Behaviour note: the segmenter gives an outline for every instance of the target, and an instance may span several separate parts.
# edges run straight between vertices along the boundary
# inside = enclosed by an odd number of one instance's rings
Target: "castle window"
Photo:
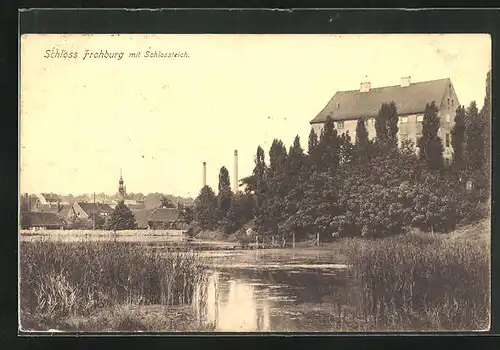
[[[454,108],[454,101],[452,98],[451,103],[452,108]]]
[[[338,101],[336,104],[336,109],[339,109],[340,105]]]
[[[344,122],[342,121],[340,121],[336,123],[337,128],[339,129],[343,129],[344,127]]]
[[[405,124],[408,123],[408,117],[406,116],[402,117],[400,117],[400,122],[401,124]]]
[[[447,101],[449,107],[450,105],[450,99],[448,97]]]
[[[417,115],[416,120],[418,122],[423,122],[423,115]]]

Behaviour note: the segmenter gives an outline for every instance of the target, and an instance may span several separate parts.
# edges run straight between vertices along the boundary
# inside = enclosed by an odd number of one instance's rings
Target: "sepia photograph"
[[[20,333],[107,333],[328,332],[485,332],[491,328],[491,101],[492,42],[489,34],[435,34],[25,34],[20,37],[19,86],[19,139],[18,328]]]

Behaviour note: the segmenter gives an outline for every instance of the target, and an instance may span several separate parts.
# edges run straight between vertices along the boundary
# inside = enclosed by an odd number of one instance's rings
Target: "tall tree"
[[[250,194],[244,193],[238,193],[233,196],[230,207],[227,213],[227,218],[226,222],[224,226],[225,232],[229,234],[233,233],[242,227],[246,223],[252,219],[253,219],[253,198]]]
[[[219,214],[217,202],[217,199],[214,192],[210,186],[206,185],[201,189],[199,194],[195,201],[195,219],[199,224],[201,228],[206,229],[215,229],[219,220]]]
[[[287,153],[286,148],[283,142],[278,139],[274,139],[269,152],[269,166],[268,177],[269,189],[276,192],[280,193],[285,192],[288,184],[287,181]]]
[[[281,140],[274,139],[269,152],[270,157],[269,162],[269,168],[267,180],[269,191],[267,213],[267,231],[271,231],[273,233],[277,233],[279,223],[281,222],[285,214],[284,199],[290,188],[290,177],[288,171],[288,157],[286,148]]]
[[[384,145],[394,148],[397,146],[398,118],[396,105],[393,101],[389,103],[383,103],[375,119],[375,125],[377,140],[378,143]]]
[[[399,118],[397,112],[397,108],[395,102],[391,102],[388,107],[387,114],[387,134],[388,138],[389,146],[393,148],[396,148],[398,144],[397,134],[399,129],[398,128],[398,122]]]
[[[317,148],[318,144],[318,136],[314,129],[312,127],[309,134],[308,143],[308,153],[310,154]]]
[[[451,131],[451,143],[453,150],[453,165],[457,170],[462,170],[464,166],[464,157],[465,135],[466,127],[465,120],[466,114],[464,106],[459,106],[456,111],[456,114],[454,120],[454,125]]]
[[[466,141],[465,148],[467,165],[468,169],[472,171],[482,169],[485,164],[485,158],[486,154],[485,149],[485,136],[484,138],[485,125],[484,121],[479,114],[476,102],[472,101],[466,111],[465,118],[466,116]]]
[[[491,126],[492,122],[491,107],[491,68],[487,74],[486,81],[486,85],[484,103],[480,113],[483,120],[484,126],[484,130],[483,135],[484,133],[485,153],[485,165],[487,169],[490,169],[491,155]]]
[[[294,140],[293,144],[290,148],[288,155],[288,172],[291,182],[291,186],[295,186],[296,182],[298,181],[299,177],[302,172],[305,165],[305,158],[304,151],[301,146],[299,136],[297,135]]]
[[[133,229],[137,228],[137,225],[134,214],[132,212],[125,204],[123,200],[119,201],[106,224],[106,228],[110,230],[122,230]]]
[[[440,120],[438,116],[438,110],[434,102],[427,104],[425,110],[422,125],[422,137],[418,138],[417,145],[419,148],[419,157],[426,162],[429,168],[430,169],[434,170],[442,168],[444,162],[443,155],[444,148],[441,139],[438,135],[438,131],[440,127]]]
[[[340,160],[340,151],[339,138],[332,119],[328,117],[321,134],[317,149],[320,154],[320,158],[317,167],[319,171],[323,171],[327,170],[331,171],[335,171],[338,167]]]
[[[340,162],[344,164],[346,163],[350,163],[352,161],[353,151],[353,145],[348,130],[347,132],[342,134],[339,139]]]
[[[307,157],[308,169],[304,169],[310,172],[312,172],[316,170],[317,166],[320,162],[320,153],[318,147],[319,144],[318,135],[312,127],[309,134],[308,143],[308,153]]]
[[[224,166],[220,168],[219,176],[218,193],[217,197],[219,210],[222,216],[225,216],[231,204],[232,192],[230,186],[230,180],[229,173],[226,167]]]
[[[369,147],[370,142],[368,130],[366,128],[366,122],[364,118],[361,118],[357,120],[356,131],[354,151],[357,159],[362,162],[366,161],[368,159]]]
[[[254,188],[253,192],[255,196],[254,215],[256,219],[256,225],[259,230],[264,230],[267,224],[267,214],[268,200],[269,194],[267,182],[267,174],[268,170],[265,161],[265,155],[264,151],[261,146],[258,146],[255,159],[255,166],[253,170],[252,181]]]

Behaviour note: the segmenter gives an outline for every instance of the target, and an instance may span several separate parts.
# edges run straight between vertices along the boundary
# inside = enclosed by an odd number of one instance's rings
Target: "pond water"
[[[357,288],[349,275],[350,271],[345,264],[345,260],[333,246],[278,249],[232,250],[226,251],[212,250],[199,253],[209,258],[209,277],[206,284],[198,288],[193,305],[194,310],[201,329],[208,325],[218,332],[282,332],[349,331],[344,315],[349,314],[347,308],[356,303]],[[108,241],[135,242],[157,248],[163,249],[173,244],[183,243],[183,238],[179,236],[122,234],[115,238],[107,233],[87,235],[83,232],[79,236],[72,233],[58,232],[53,234],[35,235],[21,235],[21,241],[52,240],[67,242],[84,241]],[[190,244],[206,244],[224,246],[225,242],[206,242],[198,241]]]
[[[209,279],[205,288],[197,291],[198,295],[194,304],[198,320],[202,324],[212,324],[216,331],[227,332],[288,332],[343,331],[343,319],[342,314],[349,298],[353,299],[351,280],[347,266],[341,263],[332,263],[341,259],[330,249],[302,249],[298,251],[287,249],[285,250],[262,250],[217,254],[214,259]]]

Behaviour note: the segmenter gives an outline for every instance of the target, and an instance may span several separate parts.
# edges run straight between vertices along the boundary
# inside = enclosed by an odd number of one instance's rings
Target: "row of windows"
[[[445,135],[445,147],[449,148],[451,146],[451,142],[450,135],[451,134],[447,133]],[[401,134],[400,137],[401,141],[409,140],[410,136],[409,134]],[[423,135],[421,134],[417,134],[416,137],[417,140]]]
[[[402,124],[408,123],[409,121],[409,117],[407,116],[401,116],[399,119],[399,123]],[[423,115],[417,115],[416,118],[416,122],[420,122],[419,123],[423,122]],[[448,124],[450,122],[451,118],[449,113],[446,113],[445,116],[445,120]]]
[[[405,124],[409,123],[409,116],[402,116],[398,119],[400,124]],[[335,127],[338,129],[343,129],[344,127],[344,121],[337,121],[339,122],[335,122]],[[416,115],[416,122],[421,123],[423,122],[423,115]],[[450,122],[451,118],[449,113],[446,113],[445,117],[445,121],[448,123]],[[365,124],[367,127],[370,120],[373,124],[375,119],[371,118],[367,120],[366,119]]]

